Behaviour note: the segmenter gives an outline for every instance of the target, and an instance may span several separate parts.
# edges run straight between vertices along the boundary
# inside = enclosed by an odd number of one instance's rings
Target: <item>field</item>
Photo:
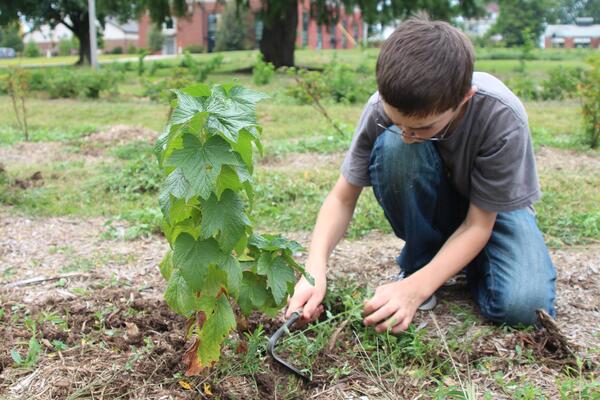
[[[468,399],[600,399],[600,189],[600,152],[587,148],[582,137],[582,118],[578,98],[547,101],[526,101],[544,199],[536,205],[538,220],[558,271],[556,308],[558,332],[495,326],[481,319],[461,280],[450,282],[440,290],[441,303],[433,312],[419,313],[409,330],[398,337],[362,327],[360,313],[363,299],[397,270],[394,259],[403,245],[389,227],[370,190],[363,192],[347,235],[334,252],[330,264],[327,315],[318,322],[293,333],[279,345],[281,354],[311,375],[312,383],[304,383],[275,365],[266,354],[267,338],[284,322],[281,314],[273,319],[257,314],[227,339],[221,362],[196,377],[184,377],[181,357],[186,347],[185,320],[171,311],[163,300],[165,282],[157,267],[169,245],[159,229],[158,189],[162,182],[152,148],[167,119],[169,105],[148,99],[133,62],[125,72],[117,93],[105,93],[98,99],[50,99],[42,93],[27,99],[31,142],[24,142],[15,122],[10,96],[0,95],[0,350],[0,399],[102,398],[379,399],[407,398]],[[318,208],[338,176],[341,162],[362,109],[363,101],[337,103],[326,99],[323,104],[344,132],[340,134],[309,104],[302,104],[289,94],[295,80],[278,71],[267,85],[257,86],[246,71],[255,62],[256,52],[225,52],[220,67],[208,74],[207,83],[236,81],[271,96],[257,108],[265,149],[255,171],[256,195],[253,219],[259,232],[281,233],[307,247]],[[338,52],[298,50],[297,64],[321,68],[334,61],[362,67],[361,85],[373,90],[372,70],[378,52],[373,49]],[[526,61],[526,75],[539,83],[557,66],[584,67],[584,53]],[[487,54],[475,67],[509,81],[521,72],[518,59],[491,59]],[[158,80],[180,72],[174,68],[180,60],[168,60],[151,79]],[[212,56],[198,55],[196,61],[207,62]],[[297,254],[298,261],[306,261],[305,252]]]

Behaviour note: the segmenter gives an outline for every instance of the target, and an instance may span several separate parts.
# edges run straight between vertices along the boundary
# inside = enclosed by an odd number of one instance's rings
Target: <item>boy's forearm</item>
[[[409,279],[414,279],[417,286],[422,289],[422,293],[424,298],[428,297],[440,287],[451,277],[455,275],[477,256],[485,246],[489,240],[493,228],[475,224],[469,225],[464,221],[446,242],[437,254],[429,263],[420,270],[413,274]]]
[[[327,261],[331,253],[344,234],[353,215],[355,204],[346,204],[338,199],[330,193],[324,202],[319,212],[312,236],[307,263],[307,268],[309,272],[318,273],[316,272],[325,273]]]

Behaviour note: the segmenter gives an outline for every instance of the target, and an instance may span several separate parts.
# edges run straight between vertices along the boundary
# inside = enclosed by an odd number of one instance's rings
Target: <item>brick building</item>
[[[339,22],[328,26],[322,25],[318,25],[316,20],[310,16],[310,0],[299,0],[298,5],[298,26],[296,43],[298,47],[306,47],[314,49],[337,49],[352,48],[356,47],[363,35],[363,24],[360,9],[356,8],[350,11],[343,8],[340,11]]]
[[[214,48],[219,19],[224,8],[223,4],[214,0],[198,0],[189,2],[186,17],[176,18],[164,24],[162,30],[165,40],[162,51],[163,54],[179,54],[188,46],[201,46],[210,51]],[[321,48],[325,49],[334,48],[354,48],[364,33],[360,10],[356,8],[349,12],[344,9],[340,10],[339,24],[328,26],[319,25],[310,15],[310,0],[298,0],[298,9],[297,42],[298,47]],[[252,0],[250,10],[253,27],[253,39],[257,48],[262,32],[262,23],[253,16],[260,11],[261,0]],[[139,21],[139,32],[138,47],[147,49],[149,33],[152,28],[152,22],[146,13]]]
[[[575,24],[551,25],[547,26],[544,36],[543,44],[545,48],[587,48],[600,49],[600,24],[593,24],[593,18],[577,18]]]

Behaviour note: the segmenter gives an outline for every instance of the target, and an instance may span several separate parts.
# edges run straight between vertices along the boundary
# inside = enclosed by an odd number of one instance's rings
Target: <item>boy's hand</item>
[[[363,322],[366,326],[378,324],[375,329],[378,333],[391,329],[392,333],[396,334],[407,329],[412,320],[417,309],[427,297],[420,293],[417,285],[408,278],[403,280],[382,285],[377,288],[374,296],[370,299],[365,301],[363,312],[364,318]]]
[[[300,325],[316,320],[320,316],[324,309],[321,303],[325,297],[326,291],[326,277],[324,273],[320,274],[311,273],[315,282],[314,286],[309,283],[304,277],[301,277],[295,287],[294,294],[288,301],[288,307],[286,311],[285,317],[289,318],[292,313],[303,307],[302,319],[297,323]]]

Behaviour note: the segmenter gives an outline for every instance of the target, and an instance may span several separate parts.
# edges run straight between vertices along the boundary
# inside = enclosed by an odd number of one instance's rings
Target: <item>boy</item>
[[[531,325],[536,322],[535,309],[542,308],[554,317],[554,305],[556,272],[536,222],[532,204],[541,198],[526,113],[521,101],[501,82],[489,74],[473,72],[474,51],[468,37],[447,23],[413,18],[403,23],[383,44],[376,65],[378,91],[368,101],[341,169],[341,175],[321,207],[313,233],[306,268],[315,279],[315,287],[301,277],[288,304],[287,314],[303,307],[303,322],[315,320],[323,310],[321,303],[326,293],[326,265],[333,248],[343,236],[362,188],[370,185],[396,235],[406,242],[397,259],[401,272],[396,281],[379,286],[364,306],[364,325],[374,325],[379,333],[388,330],[397,333],[407,329],[417,309],[432,309],[436,301],[434,293],[447,279],[465,269],[471,294],[484,317],[498,323]]]

